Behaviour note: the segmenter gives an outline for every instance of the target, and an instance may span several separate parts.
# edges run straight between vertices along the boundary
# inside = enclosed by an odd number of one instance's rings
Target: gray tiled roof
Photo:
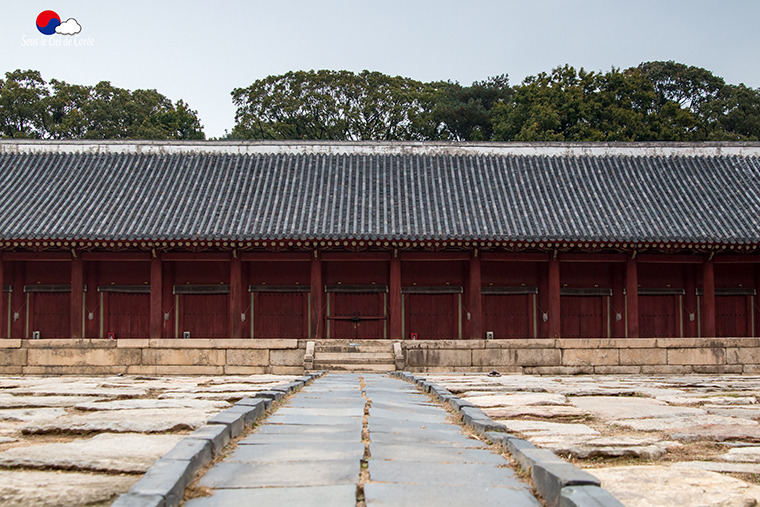
[[[300,239],[480,239],[718,243],[760,243],[760,159],[752,156],[581,156],[367,154],[238,154],[182,153],[164,154],[0,153],[0,239],[125,240],[186,239],[213,240]]]

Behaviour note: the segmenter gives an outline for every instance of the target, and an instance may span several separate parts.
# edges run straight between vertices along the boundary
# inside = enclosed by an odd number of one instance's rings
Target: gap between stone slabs
[[[196,482],[202,471],[223,458],[226,453],[254,426],[256,422],[270,414],[286,396],[307,385],[325,373],[324,371],[310,373],[298,378],[293,382],[257,393],[252,397],[242,399],[230,408],[220,412],[208,420],[207,424],[184,438],[171,450],[158,459],[147,471],[139,481],[113,503],[113,507],[176,507],[184,500],[186,490]]]
[[[531,443],[507,433],[504,426],[492,420],[480,408],[432,382],[408,372],[390,372],[389,375],[414,383],[421,389],[461,414],[462,423],[477,435],[499,446],[510,453],[522,470],[532,481],[535,490],[549,507],[623,507],[622,503],[600,486],[600,481],[589,473],[563,460],[551,451],[537,448]]]

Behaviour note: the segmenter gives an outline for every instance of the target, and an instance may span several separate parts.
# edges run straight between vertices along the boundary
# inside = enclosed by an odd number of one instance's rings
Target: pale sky
[[[756,0],[420,0],[291,0],[249,1],[137,0],[121,2],[98,0],[2,0],[3,28],[0,32],[0,73],[20,68],[39,70],[47,82],[52,78],[78,84],[94,84],[103,79],[125,89],[154,88],[173,100],[183,99],[198,112],[208,138],[220,136],[233,127],[235,110],[230,95],[232,88],[249,86],[256,79],[293,70],[325,69],[372,70],[424,80],[453,80],[465,84],[503,73],[509,74],[511,84],[518,84],[524,77],[565,64],[597,71],[629,67],[650,60],[672,60],[706,68],[730,82],[760,88],[760,29],[760,3]],[[79,36],[41,35],[34,24],[38,13],[48,9],[56,11],[63,21],[74,17],[83,28]],[[62,46],[49,46],[58,38]]]

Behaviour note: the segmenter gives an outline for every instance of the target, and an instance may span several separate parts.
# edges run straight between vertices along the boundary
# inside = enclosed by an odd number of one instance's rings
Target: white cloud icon
[[[59,34],[66,35],[71,35],[78,34],[81,30],[81,25],[73,18],[69,18],[55,28],[55,32]]]

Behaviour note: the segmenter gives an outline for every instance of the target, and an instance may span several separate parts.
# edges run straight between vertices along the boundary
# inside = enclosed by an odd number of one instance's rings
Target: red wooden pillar
[[[549,259],[548,272],[548,322],[549,338],[560,338],[560,270],[559,261],[555,256]]]
[[[679,324],[682,330],[682,337],[698,337],[697,309],[696,284],[696,272],[695,265],[691,264],[683,264],[684,282],[684,291],[685,293],[683,297],[682,320]]]
[[[310,273],[310,293],[311,315],[311,338],[320,339],[324,334],[323,324],[324,320],[323,316],[322,299],[323,292],[322,281],[322,269],[321,262],[316,249],[311,260]]]
[[[84,337],[89,338],[104,338],[100,333],[99,299],[100,295],[97,290],[99,266],[97,261],[88,261],[86,270],[87,276],[87,284],[88,290],[85,296],[85,322]]]
[[[754,319],[754,337],[760,337],[760,264],[755,264],[755,286],[756,294],[753,299],[754,305],[753,311],[755,312]]]
[[[83,334],[82,324],[83,320],[83,265],[81,257],[73,257],[71,265],[71,281],[70,302],[71,328],[70,337],[73,339],[81,339]]]
[[[26,314],[27,309],[26,302],[26,295],[23,290],[25,278],[26,267],[26,263],[22,261],[13,261],[12,268],[13,292],[9,295],[12,301],[11,308],[11,333],[10,337],[17,338],[29,338],[25,335],[26,331]]]
[[[703,287],[701,337],[715,337],[716,332],[715,321],[716,317],[715,304],[715,290],[714,267],[714,263],[712,259],[706,259],[703,265]]]
[[[390,263],[389,297],[390,315],[390,339],[397,340],[403,339],[402,323],[401,284],[401,264],[397,250],[394,250]]]
[[[476,249],[474,250],[469,263],[469,277],[468,290],[469,294],[468,303],[470,315],[470,338],[477,340],[484,339],[482,328],[482,297],[481,260]]]
[[[243,283],[242,276],[242,263],[240,257],[236,255],[231,259],[230,274],[230,304],[231,326],[230,324],[231,336],[234,340],[242,337],[242,323],[241,319],[242,307],[242,287]]]
[[[7,328],[5,324],[5,320],[7,311],[7,306],[0,304],[0,338],[5,338]],[[0,254],[0,303],[4,302],[3,301],[4,295],[4,264],[2,254]],[[8,296],[10,302],[10,292]]]
[[[612,277],[612,284],[613,292],[611,298],[610,318],[611,326],[611,337],[618,338],[624,338],[626,335],[626,330],[625,313],[626,309],[624,292],[625,286],[625,267],[621,264],[615,263],[611,265]],[[620,314],[620,319],[617,318]]]
[[[637,261],[634,257],[629,257],[626,262],[626,278],[627,308],[627,312],[628,338],[639,338],[639,315],[638,292],[638,278]]]
[[[162,305],[163,290],[162,285],[162,264],[160,254],[156,254],[151,258],[150,275],[150,314],[149,337],[152,339],[160,339],[162,335],[163,316]]]
[[[178,338],[178,331],[175,325],[178,319],[177,313],[180,309],[176,306],[177,298],[173,295],[174,273],[174,263],[161,260],[160,271],[162,279],[161,288],[162,292],[161,299],[161,321],[162,325],[161,338]]]

